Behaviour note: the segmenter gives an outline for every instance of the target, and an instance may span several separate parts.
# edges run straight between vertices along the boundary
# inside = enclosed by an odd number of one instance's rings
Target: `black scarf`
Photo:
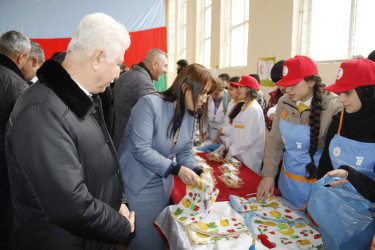
[[[344,112],[343,122],[341,130],[341,135],[347,138],[357,141],[369,143],[375,143],[375,108],[369,105],[364,105],[358,112],[352,113],[348,113]]]
[[[24,77],[22,73],[16,64],[10,59],[6,56],[2,54],[0,54],[0,65],[2,65],[7,68],[13,71],[19,76],[23,79],[24,79]]]

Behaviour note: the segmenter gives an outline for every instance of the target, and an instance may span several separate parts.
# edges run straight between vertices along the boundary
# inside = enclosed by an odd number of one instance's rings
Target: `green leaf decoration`
[[[208,228],[215,228],[218,226],[214,223],[216,222],[211,222],[209,223],[208,224]]]
[[[177,216],[180,215],[183,211],[181,208],[177,208],[175,212],[173,213]]]
[[[211,241],[215,243],[216,242],[222,239],[218,237],[213,237],[212,236]]]

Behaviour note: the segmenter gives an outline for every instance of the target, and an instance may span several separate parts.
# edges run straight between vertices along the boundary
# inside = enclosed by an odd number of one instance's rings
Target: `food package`
[[[242,187],[243,183],[243,180],[241,178],[234,174],[230,173],[224,173],[224,174],[220,176],[221,181],[228,187],[231,188],[238,188]]]
[[[234,166],[239,169],[242,165],[242,162],[241,162],[234,157],[232,156],[227,156],[229,157],[225,157],[223,162],[226,163],[230,164]]]
[[[235,167],[231,164],[227,163],[220,165],[219,168],[222,173],[231,173],[237,175],[239,174],[239,169]]]
[[[223,162],[223,156],[218,153],[219,152],[213,151],[215,152],[211,152],[207,154],[207,158],[211,161],[221,163]]]

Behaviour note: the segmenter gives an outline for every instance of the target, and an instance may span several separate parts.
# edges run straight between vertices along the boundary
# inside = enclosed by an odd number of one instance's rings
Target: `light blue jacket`
[[[174,112],[174,106],[172,102],[163,101],[161,97],[154,94],[150,94],[142,97],[132,109],[131,116],[126,128],[124,138],[118,151],[119,162],[121,167],[124,184],[124,189],[130,189],[134,195],[138,194],[155,175],[163,178],[172,162],[172,157],[176,154],[176,161],[183,166],[188,167],[192,169],[198,166],[194,158],[192,149],[193,145],[193,137],[196,122],[195,118],[186,111],[181,125],[177,143],[171,151],[173,138],[167,137],[167,130]]]

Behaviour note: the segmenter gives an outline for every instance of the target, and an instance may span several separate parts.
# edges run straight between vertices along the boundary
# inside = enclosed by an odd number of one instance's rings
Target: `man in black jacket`
[[[4,141],[6,126],[11,112],[16,101],[20,95],[28,86],[24,80],[21,71],[29,56],[31,48],[30,41],[26,36],[16,31],[9,31],[0,36],[0,216],[0,249],[12,249],[13,233],[13,217],[11,199],[6,159],[5,158],[5,141]]]
[[[97,94],[103,91],[118,75],[125,51],[130,46],[130,39],[125,27],[107,15],[100,13],[95,13],[83,17],[69,44],[66,57],[62,65],[50,59],[44,63],[37,74],[39,80],[20,97],[14,108],[8,124],[6,136],[6,151],[14,211],[16,247],[22,249],[115,249],[115,244],[124,242],[134,229],[134,212],[129,212],[125,204],[122,180],[114,147],[105,125],[100,100]]]
[[[159,49],[151,49],[146,55],[143,61],[138,64],[134,64],[130,70],[120,75],[119,79],[115,83],[113,91],[114,99],[114,114],[115,112],[113,140],[115,147],[118,150],[122,142],[125,129],[131,114],[131,111],[134,106],[141,97],[156,91],[153,81],[159,81],[162,75],[167,72],[168,63],[167,62],[167,54]]]

